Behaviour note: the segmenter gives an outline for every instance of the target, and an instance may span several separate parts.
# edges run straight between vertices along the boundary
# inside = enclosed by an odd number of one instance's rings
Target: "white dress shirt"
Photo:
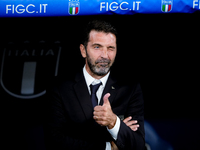
[[[88,88],[89,93],[91,94],[90,88],[90,84],[93,84],[94,85],[99,83],[102,82],[102,84],[99,88],[97,92],[96,92],[98,100],[98,103],[99,105],[102,95],[104,89],[108,78],[110,74],[110,71],[107,75],[100,79],[99,80],[92,77],[86,70],[85,65],[83,69],[83,74],[85,78],[86,83]],[[117,140],[117,136],[119,131],[120,125],[120,120],[117,116],[117,120],[115,125],[112,129],[108,129],[107,127],[108,132],[110,133],[113,138],[113,139]],[[106,150],[111,150],[111,146],[110,142],[106,142]]]

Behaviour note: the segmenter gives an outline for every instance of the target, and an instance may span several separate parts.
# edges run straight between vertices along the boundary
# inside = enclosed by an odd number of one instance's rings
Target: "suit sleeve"
[[[137,131],[132,131],[122,120],[121,123],[118,135],[116,142],[115,140],[116,144],[120,150],[122,149],[127,150],[127,149],[136,150],[144,150],[145,146],[145,142],[144,123],[144,115],[143,117],[144,112],[143,111],[144,105],[142,93],[140,86],[141,85],[136,85],[133,89],[130,100],[129,99],[128,107],[125,114],[125,118],[129,116],[132,116],[132,120],[137,120],[140,126]]]
[[[68,150],[66,149],[75,150],[84,150],[105,149],[105,143],[100,143],[97,141],[90,141],[82,139],[76,139],[76,137],[69,136],[69,135],[65,133],[70,130],[75,130],[73,129],[66,129],[66,125],[68,121],[66,118],[61,98],[58,88],[54,88],[53,90],[47,91],[47,95],[46,100],[47,100],[46,105],[46,109],[44,127],[45,142],[46,148],[48,150]]]

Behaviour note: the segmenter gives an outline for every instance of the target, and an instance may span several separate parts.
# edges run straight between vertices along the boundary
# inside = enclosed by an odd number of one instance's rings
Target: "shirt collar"
[[[84,65],[83,72],[86,82],[87,86],[91,86],[89,85],[92,84],[93,81],[98,80],[94,78],[86,71],[86,67]],[[107,73],[107,75],[101,78],[100,81],[102,82],[102,86],[105,86],[106,83],[110,73],[111,72]]]

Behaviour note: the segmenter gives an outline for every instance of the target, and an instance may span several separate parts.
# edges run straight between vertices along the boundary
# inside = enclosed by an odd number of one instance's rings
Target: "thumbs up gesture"
[[[109,101],[110,93],[108,93],[104,95],[103,100],[104,102],[102,106],[98,105],[99,106],[94,107],[93,117],[98,124],[102,126],[106,126],[109,128],[107,129],[112,129],[115,125],[117,118],[117,117],[113,112],[111,108],[110,102]]]

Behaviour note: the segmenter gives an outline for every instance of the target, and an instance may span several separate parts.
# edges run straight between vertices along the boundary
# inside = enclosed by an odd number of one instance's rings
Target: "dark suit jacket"
[[[69,150],[99,150],[105,150],[106,141],[107,142],[114,140],[109,133],[106,128],[99,125],[94,121],[93,116],[93,108],[88,89],[82,72],[76,75],[75,80],[70,80],[59,82],[54,86],[47,90],[47,108],[46,112],[44,128],[45,138],[47,149],[53,149],[58,150],[62,149]],[[139,84],[130,83],[126,84],[122,82],[118,82],[111,77],[111,74],[109,77],[102,95],[102,98],[106,93],[110,93],[111,95],[109,99],[113,112],[117,115],[126,117],[131,116],[134,120],[138,120],[140,127],[136,132],[132,131],[122,120],[120,127],[117,139],[115,142],[119,149],[132,150],[143,150],[145,145],[144,136],[144,128],[143,105],[143,101],[141,89]],[[101,97],[100,105],[104,104]]]

